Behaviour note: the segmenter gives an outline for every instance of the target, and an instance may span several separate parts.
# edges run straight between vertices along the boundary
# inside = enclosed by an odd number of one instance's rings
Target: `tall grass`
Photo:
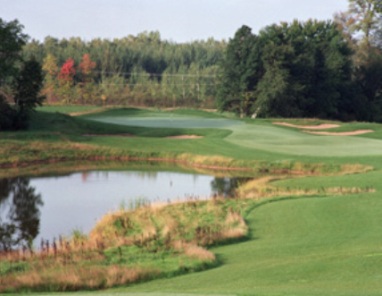
[[[204,247],[233,239],[241,239],[247,235],[248,229],[244,220],[240,214],[238,206],[232,207],[227,206],[227,201],[216,199],[211,201],[192,201],[167,205],[152,205],[145,203],[134,204],[132,209],[118,211],[107,215],[102,218],[87,237],[79,231],[74,231],[70,239],[61,238],[57,241],[49,242],[43,240],[39,251],[25,250],[14,251],[1,255],[1,263],[0,292],[11,291],[69,291],[84,289],[98,289],[145,280],[151,278],[203,269],[217,264],[215,255]]]

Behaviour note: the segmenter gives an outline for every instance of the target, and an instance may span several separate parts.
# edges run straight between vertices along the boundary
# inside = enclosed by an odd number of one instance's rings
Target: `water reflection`
[[[18,178],[12,178],[0,179],[0,251],[9,250],[16,246],[22,245],[31,248],[33,241],[39,233],[40,219],[40,208],[43,204],[41,195],[36,193],[36,189],[30,185],[30,180],[27,178],[20,177]]]
[[[233,198],[237,197],[237,193],[236,190],[239,186],[239,185],[248,180],[247,178],[233,178],[235,177],[230,178],[226,177],[227,178],[221,178],[215,177],[213,181],[211,183],[211,188],[214,194],[214,196],[217,196],[227,198]]]
[[[60,235],[69,236],[75,230],[87,233],[91,230],[99,219],[108,212],[117,210],[123,206],[134,203],[137,198],[146,200],[151,203],[181,200],[192,198],[203,199],[215,196],[228,198],[235,197],[236,188],[242,182],[240,178],[220,178],[203,175],[165,172],[123,171],[90,171],[59,176],[33,178],[29,179],[24,177],[0,179],[0,251],[12,249],[18,246],[32,247],[33,241],[38,243],[42,239],[52,241]]]

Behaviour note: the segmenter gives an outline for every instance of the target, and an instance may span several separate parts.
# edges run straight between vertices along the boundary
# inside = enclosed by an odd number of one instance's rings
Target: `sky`
[[[48,36],[59,38],[79,37],[87,41],[96,38],[114,39],[138,34],[145,31],[159,31],[162,39],[180,43],[198,40],[205,40],[211,37],[218,40],[224,39],[228,41],[243,24],[252,28],[253,33],[258,33],[260,29],[272,24],[284,21],[290,22],[296,19],[303,21],[310,19],[331,20],[335,12],[346,11],[348,4],[348,0],[0,0],[0,18],[7,22],[16,19],[24,26],[23,32],[27,34],[32,38],[42,41]]]

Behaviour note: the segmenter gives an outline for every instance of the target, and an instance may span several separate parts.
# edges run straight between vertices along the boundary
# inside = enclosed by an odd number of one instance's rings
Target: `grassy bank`
[[[1,133],[0,144],[0,168],[12,168],[27,167],[35,164],[60,163],[78,160],[83,161],[121,160],[126,161],[146,161],[173,162],[191,167],[218,170],[227,170],[250,171],[254,173],[271,173],[288,172],[292,174],[306,174],[336,173],[349,167],[345,168],[339,163],[326,163],[316,159],[280,158],[265,151],[259,151],[254,155],[253,150],[232,144],[230,139],[232,131],[228,129],[220,129],[212,128],[224,123],[222,127],[229,128],[233,125],[246,126],[241,121],[219,117],[215,114],[207,112],[184,111],[176,113],[173,118],[169,112],[162,113],[127,109],[128,110],[108,110],[105,114],[89,115],[84,118],[74,118],[64,114],[48,112],[39,112],[35,114],[29,131],[15,133],[9,132]],[[154,128],[130,126],[119,124],[111,124],[99,122],[111,117],[116,118],[132,118],[131,124],[138,124],[135,120],[149,117]],[[164,127],[168,122],[162,122],[162,127],[158,128],[158,122],[171,117],[170,123],[177,119],[186,121],[173,127]],[[201,139],[175,139],[171,137],[184,135],[199,135]],[[191,122],[197,122],[198,128],[186,128],[186,125],[192,126]],[[355,167],[350,170],[358,170],[363,168]],[[203,115],[200,120],[197,114]],[[205,119],[204,125],[200,122]]]
[[[113,290],[134,293],[150,292],[177,293],[181,287],[183,293],[207,294],[265,295],[380,295],[381,287],[380,243],[382,238],[379,229],[381,221],[380,200],[377,195],[357,195],[350,197],[334,197],[324,198],[317,196],[316,198],[288,200],[265,204],[253,210],[247,218],[248,226],[252,233],[247,242],[210,249],[223,260],[225,264],[215,269],[171,279],[158,280],[128,288]]]
[[[88,236],[77,232],[69,239],[60,238],[58,241],[46,242],[43,250],[36,252],[24,249],[17,252],[8,252],[0,255],[0,292],[53,291],[63,291],[103,289],[156,278],[169,277],[192,271],[199,271],[218,265],[220,261],[204,247],[216,244],[245,238],[249,232],[241,213],[248,206],[248,202],[230,201],[216,199],[212,201],[188,201],[180,204],[164,205],[150,205],[142,201],[137,204],[132,205],[133,209],[112,213],[102,218]]]
[[[105,288],[137,281],[141,283],[98,293],[105,296],[114,293],[167,293],[264,295],[380,295],[382,271],[380,259],[382,240],[381,226],[382,126],[378,124],[329,122],[340,126],[331,130],[338,132],[371,129],[372,133],[349,137],[311,135],[300,128],[274,125],[272,120],[245,121],[213,113],[189,110],[162,111],[156,110],[118,109],[73,117],[52,112],[38,112],[35,116],[30,130],[24,133],[0,133],[0,173],[15,175],[37,167],[44,172],[40,165],[75,161],[80,168],[91,167],[95,160],[124,160],[130,166],[135,159],[175,163],[198,170],[257,177],[239,188],[238,194],[242,199],[205,202],[192,202],[161,207],[146,206],[134,211],[120,211],[104,218],[87,238],[79,234],[69,242],[71,253],[55,256],[51,249],[45,261],[37,259],[28,266],[6,263],[2,278],[13,284],[30,270],[37,288],[43,290],[68,290]],[[300,125],[316,125],[328,122],[322,121],[293,120],[289,123]],[[85,273],[91,266],[82,264],[85,259],[85,255],[94,268],[94,273]],[[51,264],[46,273],[36,272],[50,260]],[[199,135],[199,138],[169,138],[169,136]],[[28,275],[20,287],[28,289]],[[184,274],[194,270],[205,270],[200,273]],[[75,108],[69,108],[66,113],[76,112]],[[59,282],[66,277],[66,284]]]

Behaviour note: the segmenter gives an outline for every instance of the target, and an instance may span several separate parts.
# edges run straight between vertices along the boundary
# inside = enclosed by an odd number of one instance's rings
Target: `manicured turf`
[[[90,117],[92,120],[107,123],[130,126],[158,128],[182,128],[186,129],[195,128],[212,128],[227,129],[233,133],[224,139],[233,144],[248,148],[281,154],[320,157],[368,156],[382,155],[382,140],[356,136],[337,137],[333,136],[323,136],[307,134],[300,130],[277,126],[270,123],[259,120],[246,124],[242,121],[223,118],[202,118],[194,116],[192,117],[174,113],[160,112],[154,112],[145,116],[141,116],[141,114],[133,114],[117,115],[111,112],[111,116],[106,116],[101,114]],[[352,127],[356,129],[360,128],[359,124]],[[363,124],[362,127],[371,126]]]
[[[328,136],[310,135],[299,130],[287,129],[282,127],[259,124],[251,124],[249,125],[234,126],[232,129],[233,133],[225,139],[230,142],[244,147],[291,155],[302,155],[318,157],[334,157],[355,156],[382,155],[382,140],[363,138],[355,136]]]
[[[382,220],[382,186],[377,186],[382,176],[380,170],[366,174],[333,177],[303,178],[277,182],[279,186],[295,188],[310,188],[344,186],[377,187],[377,193],[360,195],[333,197],[317,197],[285,201],[266,204],[255,209],[248,215],[247,220],[252,231],[250,239],[246,242],[212,249],[224,263],[221,267],[199,273],[195,273],[170,279],[163,279],[115,290],[129,293],[158,292],[165,293],[228,294],[251,295],[380,295],[382,288],[382,234],[380,227]],[[260,120],[246,124],[230,119],[221,119],[220,127],[232,132],[221,141],[227,146],[237,147],[238,155],[244,148],[248,155],[262,158],[261,153],[274,161],[278,159],[299,158],[324,161],[357,162],[372,163],[378,167],[382,157],[382,141],[377,135],[341,137],[308,135],[299,130],[272,125],[269,121]],[[132,116],[128,118],[118,117],[115,122],[112,117],[101,120],[120,124],[153,127],[181,127],[185,128],[208,127],[216,127],[216,119],[204,118],[192,123],[193,118],[186,118],[175,115],[171,118],[154,116],[150,118]],[[360,124],[341,126],[339,130],[359,129]],[[371,125],[374,130],[380,131],[380,125]],[[371,128],[369,124],[364,124],[361,128]],[[206,141],[200,141],[201,147]]]
[[[382,295],[382,126],[378,124],[359,123],[343,124],[337,130],[374,129],[375,133],[359,136],[341,137],[309,135],[300,130],[273,125],[269,120],[244,121],[199,111],[180,111],[172,112],[126,109],[109,111],[81,117],[89,120],[89,129],[97,128],[100,133],[131,133],[136,137],[111,137],[107,135],[95,137],[81,137],[83,129],[73,128],[77,133],[68,135],[68,139],[101,146],[149,152],[160,150],[164,153],[192,153],[200,155],[217,155],[243,160],[262,160],[270,162],[281,162],[287,160],[347,164],[361,163],[374,166],[375,170],[367,173],[341,176],[307,177],[277,181],[275,185],[283,187],[305,189],[335,187],[368,187],[376,189],[375,193],[325,197],[293,198],[271,202],[265,202],[252,210],[246,218],[251,231],[249,239],[244,242],[212,248],[223,264],[213,269],[167,279],[162,279],[106,291],[82,293],[78,295],[151,295],[155,296],[172,295],[261,295],[265,296],[284,295],[316,296],[321,295]],[[173,140],[165,137],[173,134],[199,134],[205,138],[193,140]],[[102,122],[118,124],[106,127]],[[85,124],[82,119],[78,119],[81,124]],[[45,132],[46,127],[38,127]]]
[[[97,116],[95,120],[101,122],[124,125],[141,127],[162,128],[183,128],[187,129],[194,128],[230,128],[237,125],[245,125],[240,121],[227,119],[217,118],[219,119],[203,118],[186,116],[176,115],[168,115],[165,117],[122,117],[107,117]]]
[[[205,272],[191,274],[172,279],[158,280],[123,289],[127,292],[176,292],[181,291],[187,293],[223,293],[245,295],[380,295],[382,287],[382,235],[380,228],[382,221],[382,203],[378,195],[360,196],[300,199],[267,204],[256,209],[248,216],[248,221],[253,234],[248,242],[212,249],[225,262],[222,266]]]

